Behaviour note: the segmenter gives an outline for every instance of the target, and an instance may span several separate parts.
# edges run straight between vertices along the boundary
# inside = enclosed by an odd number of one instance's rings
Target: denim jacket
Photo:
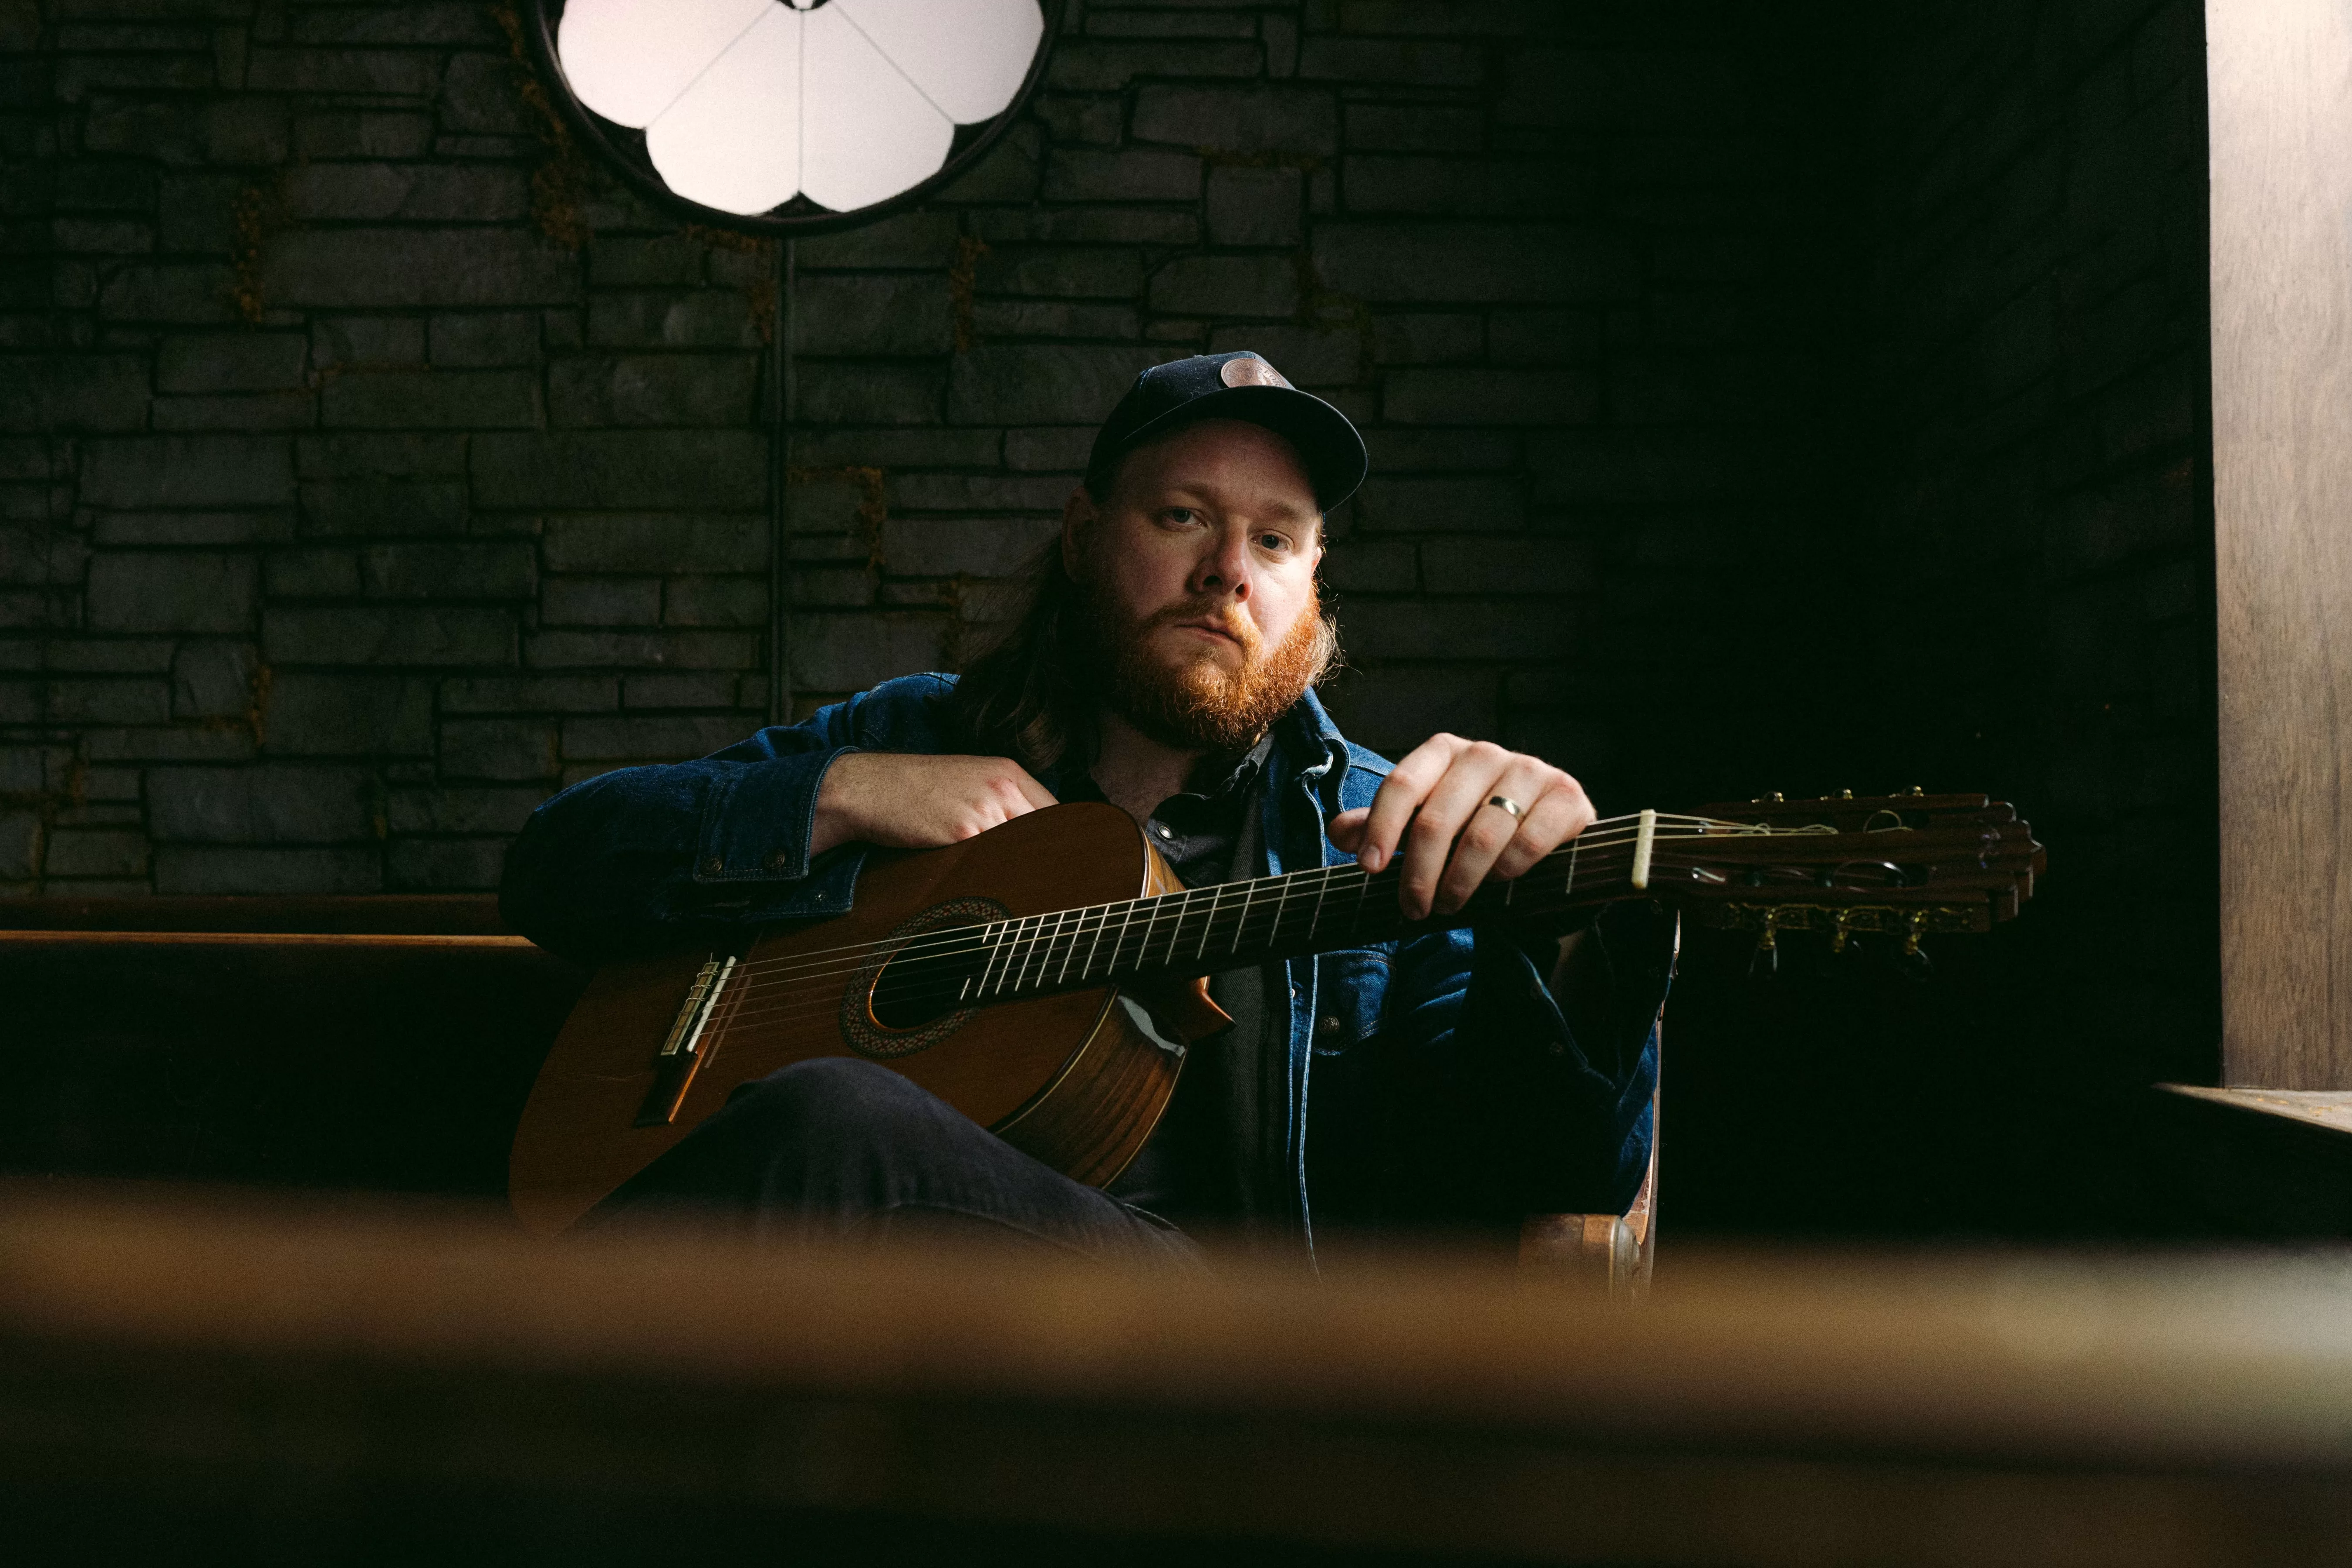
[[[1554,950],[1553,932],[1439,930],[1287,961],[1288,991],[1267,999],[1286,1011],[1288,1061],[1279,1114],[1282,1186],[1296,1186],[1297,1225],[1505,1226],[1531,1212],[1623,1212],[1648,1165],[1658,1015],[1671,972],[1672,930],[1641,909],[1621,910],[1601,922],[1610,994],[1562,1012],[1538,967]],[[817,793],[832,761],[849,751],[935,752],[953,749],[940,708],[955,678],[928,673],[889,680],[790,727],[772,727],[698,762],[615,770],[566,788],[536,809],[508,857],[501,901],[507,921],[552,952],[591,963],[665,944],[725,940],[744,927],[833,916],[851,909],[866,847],[853,844],[809,856]],[[1324,830],[1331,815],[1370,803],[1391,764],[1345,740],[1311,691],[1278,724],[1260,796],[1269,874],[1348,861]]]

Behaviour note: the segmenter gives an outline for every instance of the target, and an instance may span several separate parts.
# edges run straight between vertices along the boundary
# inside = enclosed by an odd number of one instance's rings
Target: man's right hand
[[[852,752],[837,757],[828,768],[818,795],[809,854],[813,857],[848,841],[889,847],[928,848],[966,840],[1030,811],[1056,804],[1055,797],[1014,761],[1000,757]]]

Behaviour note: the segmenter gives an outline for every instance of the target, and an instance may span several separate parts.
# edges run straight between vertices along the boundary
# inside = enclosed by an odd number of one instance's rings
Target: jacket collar
[[[1343,763],[1347,755],[1347,742],[1328,712],[1314,690],[1310,688],[1276,726],[1276,734],[1297,752],[1293,772],[1307,775],[1318,775],[1333,763]]]

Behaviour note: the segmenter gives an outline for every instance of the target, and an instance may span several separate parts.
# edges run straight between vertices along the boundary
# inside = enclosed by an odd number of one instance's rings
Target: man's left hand
[[[1441,732],[1399,762],[1369,808],[1354,808],[1331,818],[1328,832],[1335,846],[1355,853],[1365,871],[1377,872],[1402,857],[1401,905],[1408,920],[1457,911],[1486,878],[1515,879],[1594,821],[1597,815],[1578,780],[1538,758]],[[1522,807],[1518,816],[1487,803],[1499,795]]]

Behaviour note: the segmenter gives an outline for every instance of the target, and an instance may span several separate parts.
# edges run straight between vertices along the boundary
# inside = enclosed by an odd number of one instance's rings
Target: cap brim
[[[1327,513],[1346,500],[1361,484],[1368,470],[1368,453],[1360,433],[1343,413],[1321,398],[1291,387],[1248,384],[1203,394],[1141,425],[1119,444],[1127,450],[1202,418],[1227,418],[1258,425],[1289,439],[1305,463],[1319,508]]]

